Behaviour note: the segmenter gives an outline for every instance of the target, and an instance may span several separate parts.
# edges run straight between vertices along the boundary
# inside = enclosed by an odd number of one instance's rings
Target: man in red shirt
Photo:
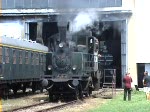
[[[126,101],[127,93],[128,95],[128,101],[132,100],[131,99],[131,87],[132,79],[130,75],[130,73],[126,73],[126,74],[123,79],[124,87],[124,101]]]

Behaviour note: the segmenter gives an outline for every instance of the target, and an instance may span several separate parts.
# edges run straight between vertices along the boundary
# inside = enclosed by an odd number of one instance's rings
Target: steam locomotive
[[[64,30],[60,30],[58,31],[63,31],[63,33],[61,32],[53,38],[54,40],[54,44],[53,50],[49,51],[46,56],[46,69],[45,73],[42,77],[42,84],[48,91],[49,95],[49,99],[50,101],[55,100],[57,100],[61,98],[71,97],[76,99],[80,98],[82,99],[84,95],[89,96],[92,92],[94,90],[98,90],[100,85],[101,69],[99,69],[98,59],[99,55],[98,56],[99,47],[99,43],[97,38],[93,36],[92,35],[91,31],[85,30],[83,30],[80,32],[72,34],[71,32],[67,31],[66,31],[62,28]]]

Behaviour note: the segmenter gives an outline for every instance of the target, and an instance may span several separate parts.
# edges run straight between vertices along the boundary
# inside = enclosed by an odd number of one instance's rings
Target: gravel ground
[[[48,95],[46,95],[43,93],[41,94],[39,94],[27,96],[19,98],[12,99],[2,100],[2,109],[3,111],[7,111],[13,109],[26,106],[33,104],[41,103],[39,102],[42,100],[46,100],[48,97]]]
[[[103,104],[109,100],[111,99],[94,98],[88,98],[90,99],[86,99],[82,102],[84,103],[76,104],[71,106],[67,106],[67,107],[60,109],[62,110],[52,111],[55,112],[86,112],[88,110],[92,109],[96,107],[98,107],[98,106]]]
[[[48,95],[44,94],[35,94],[37,95],[24,96],[26,97],[18,98],[14,99],[2,100],[2,107],[3,111],[6,111],[20,107],[22,107],[33,104],[39,103],[43,100],[47,100],[48,99]],[[64,108],[60,109],[62,110],[57,110],[57,112],[85,112],[90,109],[94,108],[105,103],[109,100],[111,99],[106,99],[99,97],[97,98],[89,98],[84,100],[83,103],[72,105],[74,106],[68,106]],[[118,93],[117,91],[117,94],[121,92],[123,91],[119,91]]]
[[[76,104],[72,106],[68,106],[60,110],[55,111],[58,112],[86,112],[91,109],[93,109],[100,106],[101,105],[105,103],[110,100],[112,99],[104,99],[108,97],[103,98],[99,96],[96,98],[89,98],[84,100],[82,104]],[[117,91],[116,90],[116,95],[117,95],[123,92],[122,90],[120,91],[121,90]]]

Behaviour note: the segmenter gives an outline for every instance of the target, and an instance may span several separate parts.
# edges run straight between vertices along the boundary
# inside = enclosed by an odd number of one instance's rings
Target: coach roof
[[[41,44],[31,41],[19,39],[17,39],[9,37],[2,36],[1,38],[0,36],[0,46],[6,46],[22,49],[35,50],[35,51],[48,52],[48,47],[45,46]]]

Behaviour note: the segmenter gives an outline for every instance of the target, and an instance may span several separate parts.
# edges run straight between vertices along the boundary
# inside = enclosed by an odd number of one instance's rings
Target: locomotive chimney
[[[62,21],[57,23],[59,32],[59,37],[60,41],[62,41],[66,42],[66,38],[67,28],[67,23],[68,22]]]

